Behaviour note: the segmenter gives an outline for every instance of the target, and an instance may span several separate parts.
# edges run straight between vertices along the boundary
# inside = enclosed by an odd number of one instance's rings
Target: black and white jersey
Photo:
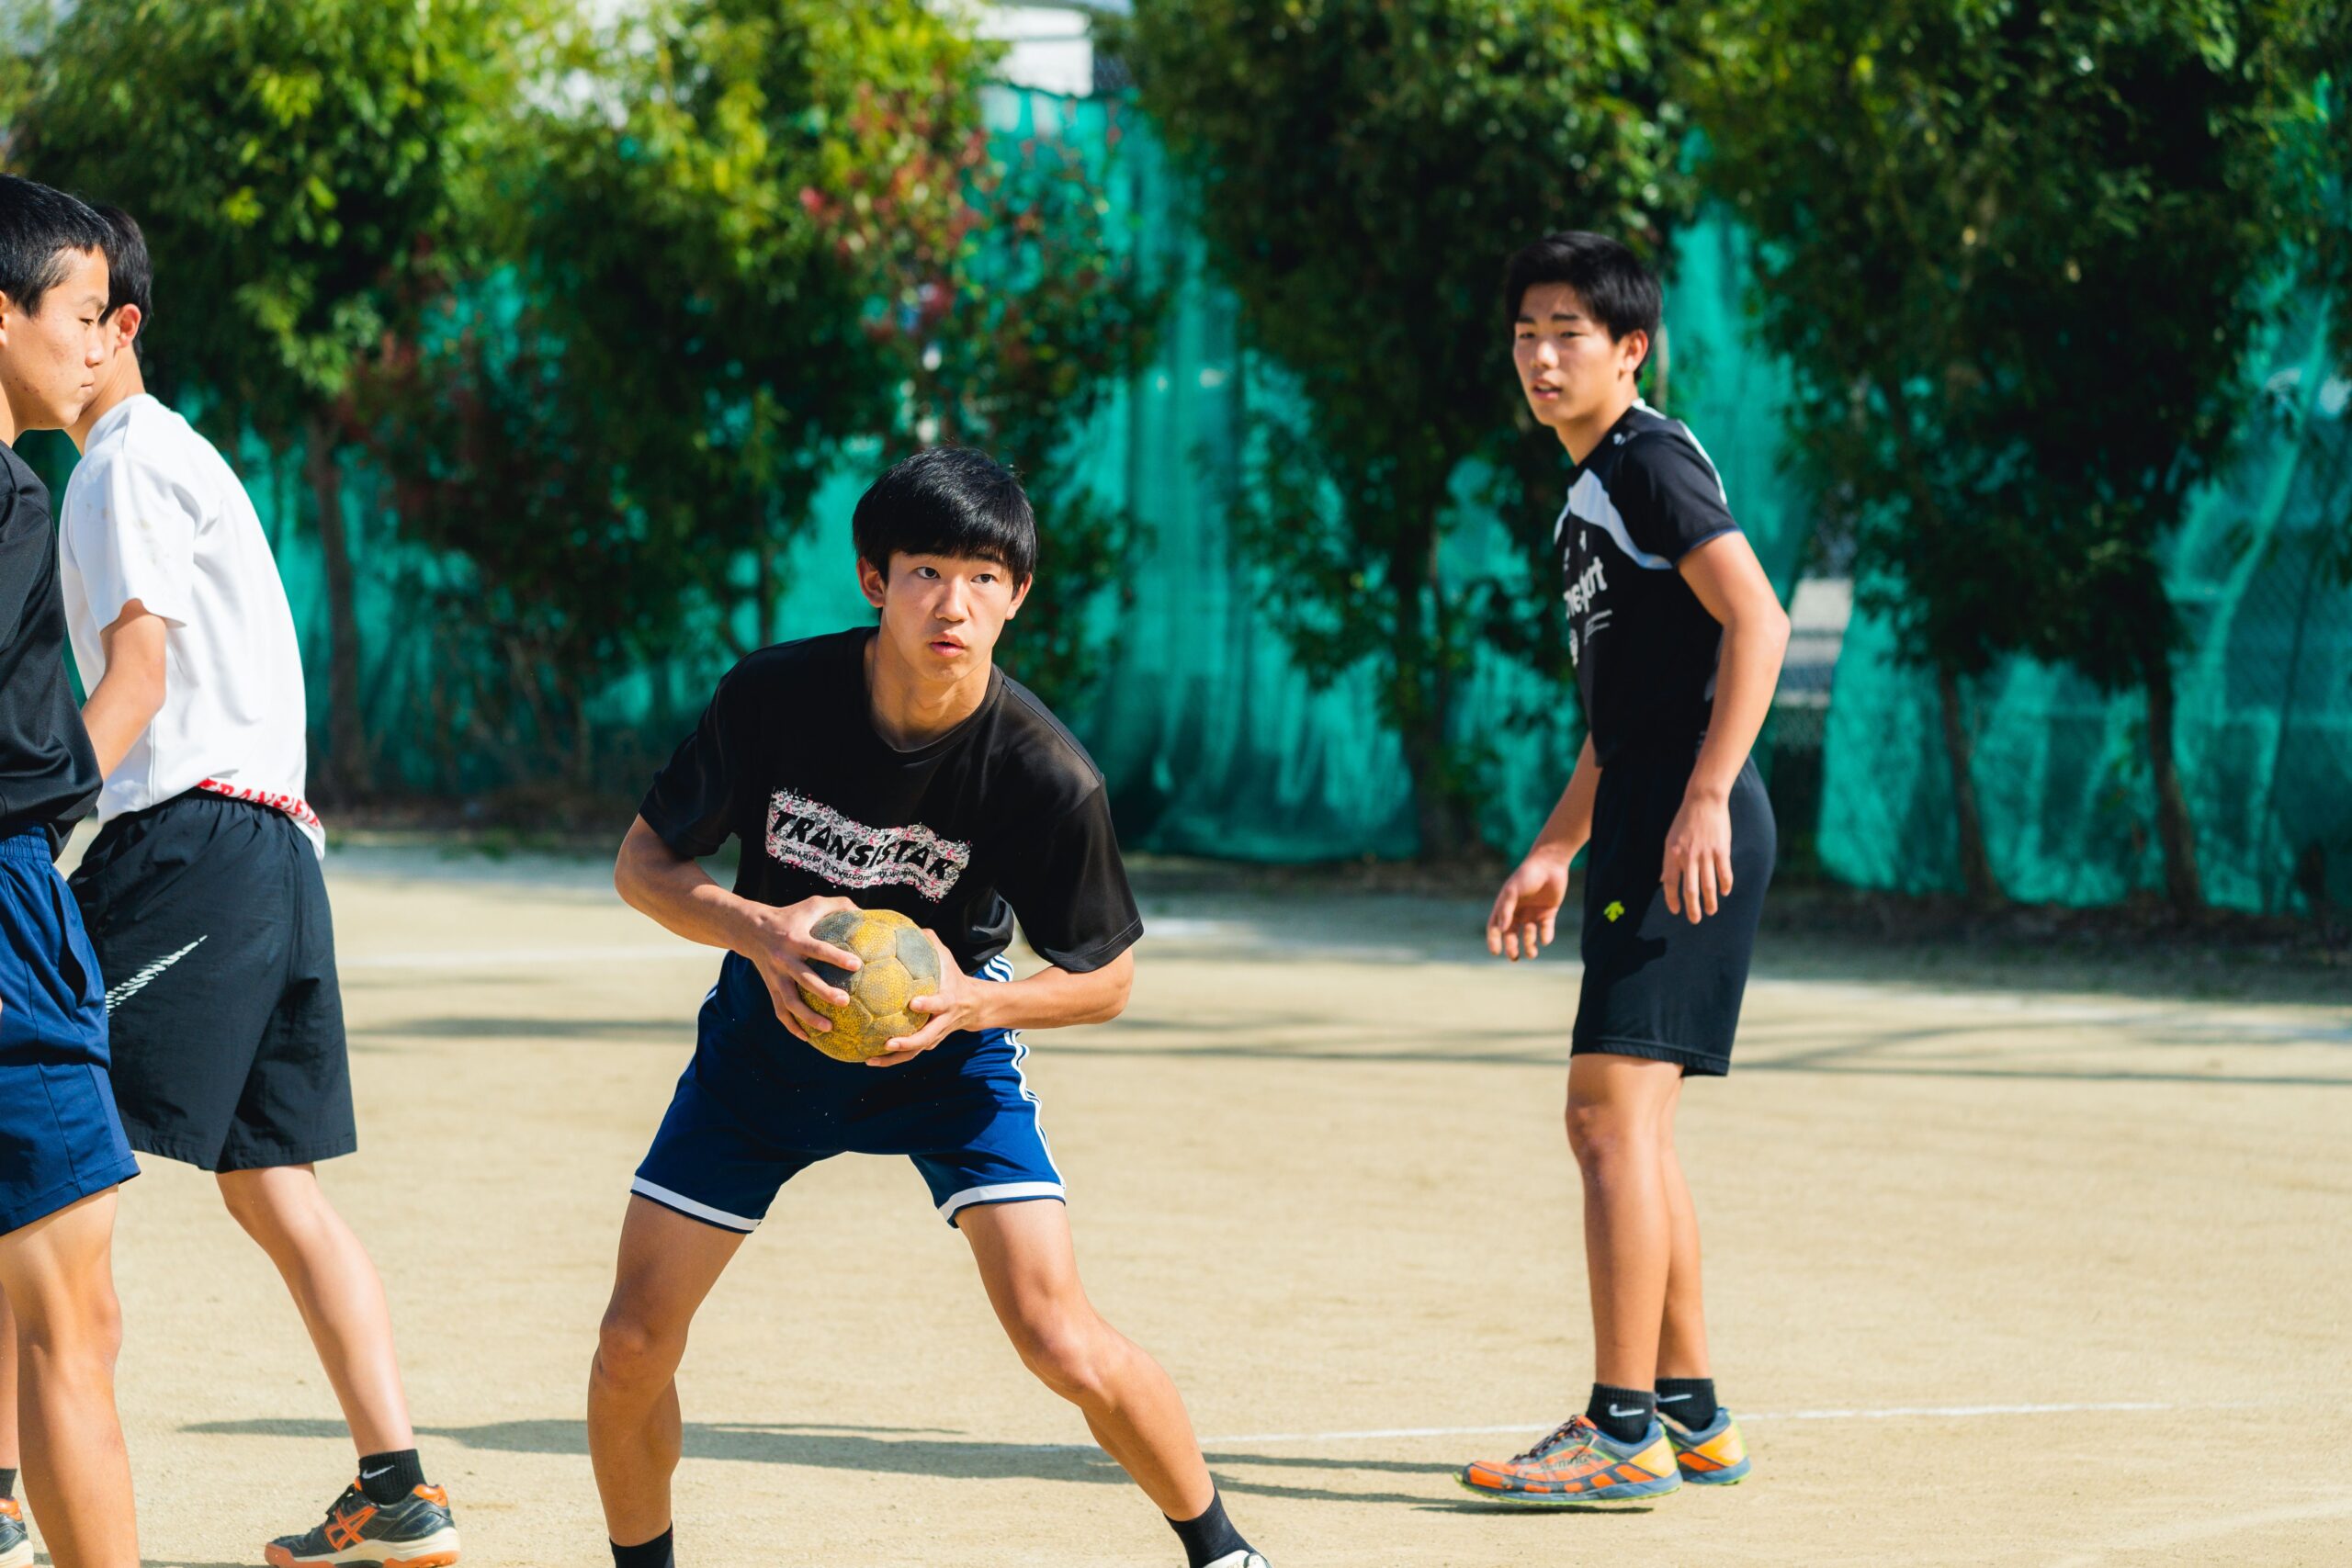
[[[86,814],[103,782],[63,665],[67,624],[61,587],[58,549],[51,521],[48,490],[33,471],[6,443],[0,443],[0,839],[37,827],[47,831],[54,853],[74,821]]]
[[[1688,427],[1636,400],[1577,468],[1555,532],[1562,560],[1572,656],[1597,761],[1605,768],[1620,753],[1694,754],[1710,721],[1722,628],[1675,569],[1691,548],[1736,529],[1719,474]]]
[[[865,669],[871,627],[766,647],[744,659],[721,682],[700,723],[658,775],[639,808],[644,820],[676,852],[696,858],[716,852],[731,835],[742,845],[734,891],[743,897],[779,908],[815,896],[845,896],[865,908],[891,908],[936,931],[968,974],[1005,951],[1016,916],[1034,950],[1069,972],[1098,970],[1139,939],[1143,925],[1124,872],[1102,778],[1080,745],[1032,693],[997,669],[979,709],[952,730],[908,751],[895,749],[874,729]]]

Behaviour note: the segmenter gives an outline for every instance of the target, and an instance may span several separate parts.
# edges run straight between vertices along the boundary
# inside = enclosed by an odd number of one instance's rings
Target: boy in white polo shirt
[[[83,451],[60,513],[61,571],[74,656],[89,694],[83,714],[105,781],[96,814],[101,829],[72,882],[106,980],[115,1096],[132,1147],[215,1172],[227,1208],[277,1265],[301,1313],[360,1452],[359,1476],[317,1528],[268,1544],[265,1559],[279,1568],[393,1558],[413,1568],[456,1563],[458,1545],[445,1493],[426,1483],[415,1452],[382,1284],[368,1253],[322,1192],[312,1163],[353,1151],[356,1134],[319,820],[305,802],[305,691],[293,621],[266,537],[236,473],[186,420],[145,391],[136,340],[151,312],[151,264],[129,215],[100,208],[110,230],[109,360],[73,435]]]

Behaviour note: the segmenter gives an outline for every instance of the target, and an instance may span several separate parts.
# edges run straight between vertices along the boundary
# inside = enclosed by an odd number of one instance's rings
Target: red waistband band
[[[299,796],[238,786],[208,777],[194,786],[199,790],[226,797],[266,807],[287,815],[303,826],[322,830],[321,820],[307,802]]]

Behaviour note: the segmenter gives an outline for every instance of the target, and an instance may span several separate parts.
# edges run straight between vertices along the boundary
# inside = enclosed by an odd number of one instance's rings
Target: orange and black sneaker
[[[20,1506],[12,1496],[0,1496],[0,1568],[30,1568],[35,1561],[35,1552],[30,1541]]]
[[[330,1509],[323,1523],[300,1536],[281,1537],[266,1547],[265,1559],[271,1568],[446,1568],[459,1562],[458,1540],[445,1490],[435,1485],[416,1485],[408,1496],[390,1505],[374,1504],[356,1481]]]
[[[1728,1411],[1719,1407],[1713,1420],[1705,1427],[1693,1431],[1667,1416],[1662,1420],[1682,1479],[1693,1484],[1736,1484],[1748,1474],[1753,1465],[1738,1428]]]
[[[1647,1500],[1678,1490],[1682,1481],[1666,1434],[1655,1419],[1644,1437],[1629,1444],[1613,1439],[1580,1414],[1528,1450],[1509,1461],[1473,1462],[1456,1476],[1464,1489],[1491,1501],[1548,1506],[1590,1506]]]

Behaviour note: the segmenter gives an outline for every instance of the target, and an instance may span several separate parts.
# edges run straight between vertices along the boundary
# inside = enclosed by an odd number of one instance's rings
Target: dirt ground
[[[1574,955],[1510,969],[1484,956],[1476,905],[1395,897],[1229,896],[1199,888],[1152,897],[1135,1005],[1116,1024],[1032,1038],[1031,1077],[1070,1189],[1082,1267],[1105,1314],[1159,1356],[1184,1391],[1234,1517],[1280,1568],[1650,1562],[2113,1565],[2352,1563],[2352,1483],[2332,1460],[2351,1445],[2352,1010],[1850,981],[1765,969],[1751,992],[1734,1077],[1686,1095],[1681,1144],[1706,1232],[1717,1375],[1758,1457],[1748,1484],[1672,1495],[1645,1513],[1525,1515],[1486,1510],[1453,1485],[1448,1467],[1519,1449],[1577,1408],[1590,1372],[1575,1184],[1558,1125]],[[617,904],[598,864],[360,849],[332,862],[364,1145],[326,1179],[387,1274],[428,1470],[451,1488],[471,1565],[594,1565],[605,1558],[582,1424],[583,1382],[630,1174],[664,1108],[717,955],[672,940]],[[1001,1342],[960,1242],[903,1160],[839,1159],[794,1183],[706,1309],[682,1375],[687,1456],[677,1491],[682,1562],[865,1568],[1167,1568],[1181,1557],[1165,1526]],[[255,1563],[265,1538],[309,1524],[353,1473],[352,1453],[290,1303],[198,1172],[153,1159],[124,1192],[117,1260],[128,1328],[119,1382],[151,1563]]]

